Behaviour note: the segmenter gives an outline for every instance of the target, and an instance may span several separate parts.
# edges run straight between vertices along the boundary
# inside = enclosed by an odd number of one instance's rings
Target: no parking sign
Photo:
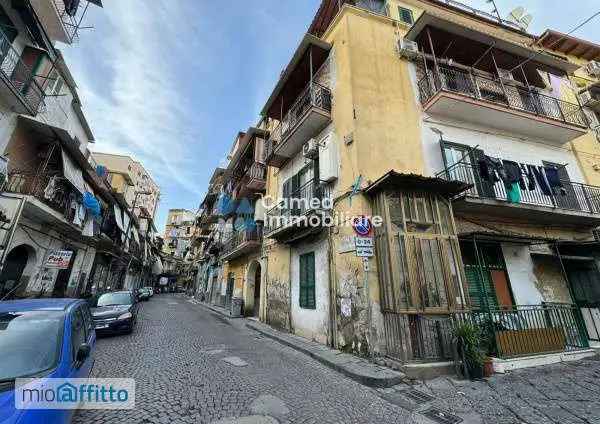
[[[354,230],[358,236],[365,237],[370,236],[373,228],[370,218],[363,216],[358,217],[354,217],[352,225]]]

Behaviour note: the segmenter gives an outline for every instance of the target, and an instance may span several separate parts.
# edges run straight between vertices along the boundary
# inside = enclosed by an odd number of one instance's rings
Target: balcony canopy
[[[472,66],[479,58],[483,57],[488,49],[493,46],[499,68],[511,70],[525,60],[532,58],[524,67],[529,77],[535,77],[530,69],[539,69],[555,74],[570,74],[580,67],[558,57],[534,49],[530,47],[483,33],[427,12],[421,15],[404,38],[418,42],[427,53],[431,53],[427,32],[429,28],[433,43],[437,47],[435,54],[440,57],[450,57],[466,66]]]
[[[290,62],[282,73],[278,82],[262,110],[261,114],[280,121],[310,81],[311,75],[315,73],[327,59],[330,50],[332,45],[310,34],[306,34],[295,52]]]
[[[237,147],[231,156],[230,162],[228,167],[228,171],[231,172],[235,169],[241,159],[244,158],[249,150],[254,144],[255,137],[258,137],[266,139],[269,133],[265,130],[253,127],[250,127],[245,133],[239,132],[240,136]],[[252,156],[254,153],[252,150]]]
[[[460,181],[450,181],[436,177],[429,177],[412,173],[399,173],[391,169],[390,171],[368,186],[365,190],[366,193],[371,195],[387,189],[402,189],[433,192],[451,197],[459,194],[470,188],[472,184],[467,183]]]
[[[554,30],[547,29],[538,39],[537,44],[547,49],[555,51],[566,55],[573,56],[589,61],[600,60],[600,45],[592,42],[583,40]]]

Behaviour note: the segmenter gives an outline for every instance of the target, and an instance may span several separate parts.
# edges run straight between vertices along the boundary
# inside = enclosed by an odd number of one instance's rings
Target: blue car
[[[0,302],[0,424],[70,423],[75,410],[21,410],[15,408],[15,379],[20,377],[43,378],[88,378],[93,367],[96,338],[92,317],[86,301],[72,299],[32,299]]]

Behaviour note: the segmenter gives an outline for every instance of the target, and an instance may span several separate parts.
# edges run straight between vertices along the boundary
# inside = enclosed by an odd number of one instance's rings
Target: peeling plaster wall
[[[516,304],[521,305],[536,305],[541,303],[544,299],[538,287],[539,285],[534,270],[534,264],[529,249],[529,245],[519,245],[503,243],[502,248],[511,286]]]
[[[268,266],[268,273],[266,281],[266,300],[267,304],[266,315],[266,322],[270,325],[280,329],[291,330],[290,313],[290,256],[291,254],[289,246],[273,243],[266,245]]]
[[[532,258],[534,266],[534,273],[537,279],[536,285],[542,296],[543,301],[550,302],[573,303],[567,284],[562,273],[560,264],[557,258],[552,256],[534,255]]]
[[[303,337],[317,341],[321,343],[326,344],[328,340],[329,326],[329,266],[327,245],[327,239],[315,242],[298,244],[292,248],[291,275],[291,313],[292,325],[295,333]],[[300,274],[299,263],[299,256],[309,252],[315,252],[315,285],[316,309],[305,309],[300,307],[299,302],[299,278]]]
[[[336,292],[335,306],[336,310],[336,348],[359,355],[367,355],[370,351],[383,352],[385,341],[384,336],[383,317],[380,310],[380,298],[379,283],[376,256],[369,259],[370,269],[366,274],[366,281],[363,265],[363,259],[356,256],[354,245],[355,232],[350,224],[336,227],[333,239],[333,263],[335,276]],[[351,206],[348,198],[343,199],[334,207],[337,213],[343,212],[353,216],[372,215],[372,211],[369,198],[360,194],[353,197]],[[368,281],[368,291],[364,282]]]

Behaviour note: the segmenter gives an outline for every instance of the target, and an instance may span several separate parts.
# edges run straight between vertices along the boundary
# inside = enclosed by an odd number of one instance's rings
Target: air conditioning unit
[[[586,66],[586,70],[589,75],[593,76],[600,77],[600,62],[594,61],[590,61]]]
[[[318,142],[313,138],[303,145],[303,155],[305,158],[312,159],[316,158],[318,155]]]
[[[398,52],[400,56],[405,58],[412,59],[416,58],[419,53],[418,44],[414,41],[403,38],[398,39]]]
[[[502,80],[507,81],[514,81],[515,79],[513,75],[509,70],[499,69],[498,70],[499,76]]]

